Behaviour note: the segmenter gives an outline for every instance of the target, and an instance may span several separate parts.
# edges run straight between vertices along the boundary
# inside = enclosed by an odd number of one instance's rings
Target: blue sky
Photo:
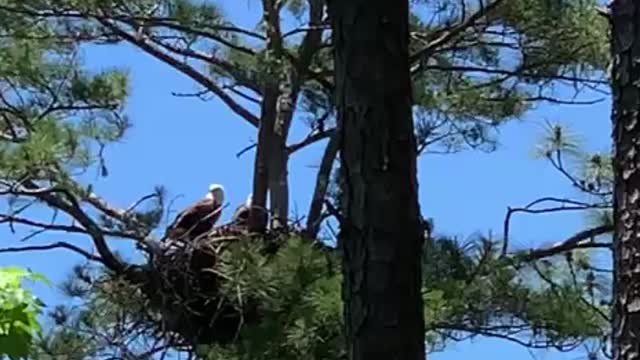
[[[162,63],[128,46],[94,48],[84,53],[89,67],[97,69],[114,65],[127,67],[131,72],[132,86],[127,112],[135,125],[122,142],[108,149],[107,154],[110,176],[96,182],[96,190],[114,204],[125,207],[152,190],[153,186],[161,184],[167,187],[171,195],[183,195],[175,202],[175,208],[180,209],[202,196],[211,182],[224,184],[231,207],[223,216],[226,220],[236,205],[244,201],[251,188],[253,151],[237,159],[236,154],[256,138],[255,129],[232,113],[217,99],[208,102],[173,97],[171,91],[188,92],[196,89],[193,82]],[[590,106],[541,106],[520,121],[514,121],[501,128],[499,149],[490,154],[468,151],[452,155],[430,155],[419,158],[419,181],[420,201],[424,215],[435,219],[438,232],[465,238],[479,232],[500,233],[507,206],[522,205],[541,196],[570,196],[575,194],[567,182],[544,161],[534,159],[531,154],[538,137],[542,135],[545,120],[560,121],[571,126],[583,139],[583,143],[589,150],[608,151],[610,142],[609,101]],[[512,246],[519,248],[534,247],[558,241],[574,233],[585,224],[584,217],[576,214],[546,216],[518,215],[512,225]],[[454,360],[474,357],[495,356],[518,359],[581,359],[581,355],[538,351],[531,353],[525,349],[502,341],[481,339],[448,347],[445,352],[434,354],[432,360]],[[291,211],[306,212],[323,142],[296,154],[290,162]],[[64,279],[71,266],[81,259],[65,251],[51,251],[46,253],[0,254],[0,266],[11,264],[26,266],[46,274],[54,283]],[[240,25],[253,26],[258,4],[224,1],[229,16]],[[50,304],[60,301],[60,292],[56,289],[37,287],[37,294]],[[16,236],[0,227],[0,242],[15,245]],[[32,240],[39,243],[69,238],[63,235],[45,236]],[[294,127],[291,139],[299,139],[305,136],[302,125]],[[115,247],[130,253],[126,244],[114,243]],[[75,237],[72,242],[87,245],[87,239]]]

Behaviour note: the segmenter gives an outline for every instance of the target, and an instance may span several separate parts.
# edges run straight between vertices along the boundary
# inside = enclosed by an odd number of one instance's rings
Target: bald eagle
[[[249,195],[245,203],[237,208],[232,218],[232,223],[237,226],[244,227],[248,226],[248,223],[253,201],[252,200],[252,194]],[[260,215],[264,224],[267,224],[268,220],[268,213],[263,209],[259,209],[261,213]]]
[[[209,190],[204,199],[200,200],[188,207],[178,214],[173,222],[166,230],[165,238],[176,240],[192,240],[209,231],[220,217],[224,198],[224,189],[222,185],[216,184],[211,184]]]

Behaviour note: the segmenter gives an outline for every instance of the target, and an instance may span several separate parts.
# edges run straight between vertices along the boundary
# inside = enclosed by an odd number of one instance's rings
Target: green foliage
[[[96,148],[121,139],[130,123],[120,114],[124,100],[128,94],[128,81],[125,73],[116,69],[109,69],[93,74],[83,70],[75,47],[60,41],[56,42],[47,36],[52,30],[40,25],[26,25],[22,28],[10,23],[8,30],[31,33],[30,39],[3,38],[0,45],[0,95],[3,120],[0,125],[0,174],[5,178],[16,178],[29,174],[38,178],[50,180],[63,177],[66,172],[86,169],[102,160]]]
[[[123,36],[94,20],[105,15],[136,39],[147,37],[148,43],[188,65],[210,55],[202,73],[227,91],[243,89],[258,95],[266,81],[282,81],[301,50],[301,36],[291,36],[284,40],[284,53],[265,48],[265,23],[257,24],[254,30],[237,29],[212,2],[184,0],[62,0],[0,0],[0,5],[17,7],[24,12],[0,11],[0,31],[11,34],[0,39],[0,172],[3,180],[20,178],[27,174],[49,185],[61,185],[86,200],[92,189],[76,183],[73,176],[95,166],[106,176],[103,148],[123,137],[130,123],[121,113],[128,91],[127,73],[118,68],[91,73],[83,69],[78,50],[83,41],[123,41]],[[490,149],[496,144],[491,130],[511,119],[520,117],[540,101],[555,100],[556,84],[601,84],[597,77],[608,63],[606,22],[595,14],[595,0],[507,0],[499,10],[434,50],[425,59],[413,61],[416,126],[420,144],[429,151],[457,151],[468,147]],[[451,239],[442,238],[426,241],[424,297],[430,348],[442,346],[446,339],[477,335],[505,337],[537,346],[562,346],[601,335],[606,325],[594,286],[588,259],[579,258],[527,264],[500,255],[491,241],[476,241],[468,248]],[[238,341],[230,345],[213,345],[199,350],[211,359],[282,359],[306,357],[322,359],[343,359],[339,260],[299,239],[293,239],[274,256],[262,254],[260,245],[249,241],[236,244],[223,257],[219,271],[225,279],[220,290],[222,298],[240,310],[257,303],[262,320],[240,328]],[[149,324],[166,314],[155,313],[137,289],[102,272],[97,279],[66,283],[67,291],[85,301],[78,309],[58,308],[51,314],[56,324],[42,340],[33,358],[57,359],[66,354],[70,359],[151,356],[148,342],[166,340]],[[312,127],[323,128],[333,122],[332,59],[328,36],[314,53],[308,69],[297,69],[301,75],[310,69],[315,76],[304,76],[296,112],[305,116]],[[478,7],[479,1],[437,1],[421,2],[412,15],[411,53],[417,53]],[[559,154],[572,154],[575,164],[582,163],[584,171],[577,183],[587,189],[606,189],[610,171],[606,156],[581,156],[560,128],[553,126],[541,153],[560,167]],[[164,196],[162,189],[157,189],[151,209],[135,211],[134,219],[151,229],[159,223]],[[309,10],[303,0],[280,1],[294,17],[303,18]],[[107,230],[128,231],[130,226],[103,213],[98,224]],[[55,16],[69,9],[75,16]],[[32,10],[43,10],[39,17]]]
[[[569,347],[577,342],[603,335],[609,323],[601,314],[607,311],[598,304],[603,294],[589,293],[585,290],[590,279],[590,268],[580,268],[575,258],[570,264],[560,261],[520,264],[517,257],[512,259],[500,256],[496,243],[483,238],[461,245],[453,239],[442,238],[435,240],[428,240],[425,249],[424,267],[425,297],[425,318],[430,335],[436,346],[442,346],[451,334],[472,336],[483,335],[518,340],[530,346],[553,346],[559,348]]]
[[[427,52],[429,56],[423,57],[416,55],[480,8],[481,1],[471,0],[463,1],[440,0],[427,2],[415,0],[411,20],[411,44],[417,132],[420,144],[429,151],[450,152],[470,147],[491,150],[498,143],[492,131],[508,120],[520,117],[540,101],[558,101],[557,85],[603,84],[602,78],[609,61],[606,20],[596,12],[597,0],[571,0],[556,2],[545,0],[508,0],[465,31]],[[243,88],[257,95],[266,81],[283,82],[301,54],[303,30],[283,38],[284,52],[267,47],[267,28],[274,27],[260,20],[253,29],[240,29],[224,16],[221,6],[215,3],[190,0],[147,0],[134,4],[120,0],[82,2],[74,0],[64,0],[69,9],[77,9],[87,19],[97,13],[98,7],[112,19],[151,19],[138,23],[153,42],[178,56],[204,62],[207,69],[205,75],[218,82],[221,87],[233,87],[235,96]],[[301,85],[300,101],[296,111],[307,118],[313,127],[333,109],[332,94],[333,81],[331,49],[326,31],[321,46],[315,50],[308,69],[297,69],[298,73],[312,71],[316,76],[307,76]],[[57,17],[55,21],[64,24],[57,29],[72,37],[80,29],[96,38],[118,39],[119,35],[93,23]],[[290,0],[280,3],[290,15],[304,23],[308,20],[309,7],[306,1]],[[26,1],[32,8],[46,10],[62,6],[59,1],[32,1]],[[165,37],[181,39],[183,44],[163,46]],[[25,1],[3,0],[18,7]],[[285,32],[284,20],[278,26]],[[203,55],[211,54],[210,60],[204,60]]]
[[[560,123],[548,123],[544,133],[536,146],[535,155],[545,159],[566,179],[581,193],[594,201],[586,203],[580,202],[586,211],[589,222],[597,226],[613,226],[612,210],[613,202],[613,161],[611,153],[600,151],[592,152],[585,150],[580,141],[580,137],[565,126]]]
[[[435,350],[447,345],[450,340],[482,335],[505,338],[535,347],[553,346],[562,349],[588,339],[599,338],[609,326],[602,314],[608,310],[597,302],[608,292],[600,283],[608,280],[591,278],[588,256],[576,252],[569,263],[566,257],[522,265],[516,258],[501,258],[492,241],[479,239],[462,244],[451,238],[438,238],[425,242],[424,275],[424,298],[429,350]],[[315,359],[344,359],[340,261],[337,253],[294,236],[274,255],[266,254],[260,241],[248,239],[233,243],[224,253],[215,271],[223,279],[214,300],[230,304],[248,314],[245,323],[238,329],[237,340],[229,344],[211,344],[199,346],[197,352],[207,359],[296,359],[303,356]],[[80,268],[76,268],[74,280],[63,286],[69,293],[85,299],[83,307],[74,310],[62,308],[51,313],[58,326],[48,333],[39,347],[41,353],[62,355],[66,352],[88,356],[148,353],[150,347],[142,345],[160,337],[150,321],[162,315],[151,308],[138,289],[105,274],[96,274],[93,278]],[[62,346],[63,340],[77,336],[73,346]]]
[[[292,237],[286,245],[273,256],[261,255],[260,243],[242,242],[235,244],[224,254],[220,271],[227,280],[222,284],[221,294],[239,308],[243,308],[250,302],[259,304],[257,311],[262,315],[259,324],[246,326],[240,331],[240,341],[227,348],[215,347],[207,351],[209,359],[297,359],[302,356],[313,359],[340,359],[344,354],[342,332],[342,304],[340,292],[341,285],[339,263],[334,254],[328,254],[302,239]]]
[[[27,358],[34,337],[42,330],[37,319],[43,305],[30,291],[22,286],[22,281],[27,279],[47,282],[46,278],[42,275],[17,267],[5,267],[0,269],[0,358],[7,356],[13,360]]]
[[[563,100],[557,98],[555,92],[558,83],[577,84],[583,81],[598,84],[609,62],[607,23],[596,12],[597,1],[572,0],[556,2],[544,0],[509,0],[502,3],[483,24],[468,32],[452,45],[453,49],[433,52],[421,65],[424,71],[416,77],[414,89],[418,115],[418,139],[426,145],[439,147],[444,151],[454,151],[467,147],[491,150],[496,143],[491,130],[508,120],[520,117],[537,102]],[[425,46],[431,35],[447,28],[441,24],[457,23],[462,14],[469,14],[479,8],[478,1],[464,1],[465,6],[459,6],[457,2],[443,0],[434,2],[419,1],[412,19],[412,49],[417,52]],[[441,140],[440,144],[433,144],[433,138]]]

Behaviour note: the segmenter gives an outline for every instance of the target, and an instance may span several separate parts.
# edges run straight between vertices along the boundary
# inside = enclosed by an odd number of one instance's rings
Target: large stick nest
[[[226,344],[237,337],[242,326],[255,323],[260,320],[259,307],[252,299],[247,299],[240,304],[229,299],[221,290],[222,283],[229,280],[228,275],[220,271],[221,259],[225,251],[233,244],[240,241],[260,242],[259,250],[268,256],[275,254],[283,243],[295,235],[299,235],[299,231],[269,231],[258,234],[248,234],[246,230],[232,225],[225,225],[214,229],[208,233],[187,243],[179,242],[163,244],[161,251],[152,258],[144,271],[137,274],[135,282],[144,284],[141,289],[151,307],[149,310],[159,316],[154,317],[154,326],[160,331],[173,337],[178,336],[183,341],[191,344],[212,343]]]

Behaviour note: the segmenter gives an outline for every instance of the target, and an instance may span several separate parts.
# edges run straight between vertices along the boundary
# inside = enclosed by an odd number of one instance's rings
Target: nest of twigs
[[[258,308],[259,304],[252,303],[250,298],[240,307],[231,301],[220,291],[221,283],[226,280],[226,275],[219,271],[219,264],[223,253],[235,242],[244,241],[260,242],[260,249],[266,254],[275,254],[284,242],[299,231],[269,231],[258,234],[250,234],[244,229],[225,224],[190,242],[171,242],[163,245],[160,252],[150,261],[148,269],[145,273],[143,291],[153,309],[148,309],[160,315],[156,325],[160,331],[176,335],[191,344],[210,343],[226,344],[237,337],[242,326],[254,323],[260,319]]]

